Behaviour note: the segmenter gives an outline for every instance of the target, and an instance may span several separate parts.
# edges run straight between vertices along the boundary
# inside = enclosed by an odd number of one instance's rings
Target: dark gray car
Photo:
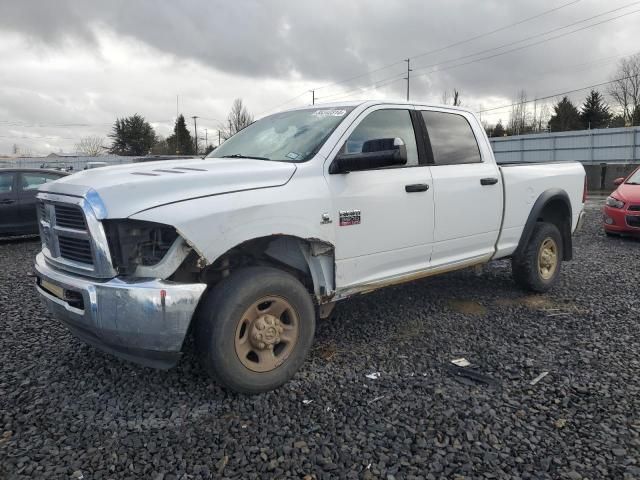
[[[36,206],[36,196],[38,188],[43,184],[54,181],[69,174],[65,172],[43,169],[0,169],[0,235],[21,235],[38,233]]]

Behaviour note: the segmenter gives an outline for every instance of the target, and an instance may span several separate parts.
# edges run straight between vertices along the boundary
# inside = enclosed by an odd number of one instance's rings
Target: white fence
[[[495,137],[490,139],[495,156],[498,163],[540,162],[551,161],[579,161],[585,164],[631,164],[640,162],[640,127],[627,127],[623,128],[599,129],[564,132],[535,134],[506,137]]]

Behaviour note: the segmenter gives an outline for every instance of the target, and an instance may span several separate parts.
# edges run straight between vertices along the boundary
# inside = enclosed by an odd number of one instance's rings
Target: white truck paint
[[[328,303],[378,287],[511,256],[518,247],[535,203],[554,192],[568,201],[567,247],[570,251],[570,234],[577,228],[582,214],[585,173],[579,162],[497,166],[490,145],[479,121],[471,112],[461,108],[400,103],[367,102],[305,107],[312,114],[327,112],[341,116],[339,123],[308,161],[272,161],[244,158],[211,158],[139,163],[84,171],[43,187],[40,199],[55,206],[66,200],[83,208],[94,252],[99,249],[106,257],[114,254],[103,229],[104,221],[125,219],[171,225],[188,247],[172,249],[184,255],[171,263],[164,258],[165,269],[143,268],[147,275],[162,271],[139,295],[158,295],[162,289],[166,298],[180,304],[182,291],[166,290],[179,282],[175,269],[192,249],[198,261],[194,267],[203,271],[223,260],[237,246],[263,238],[286,238],[288,242],[270,246],[279,260],[298,270],[310,270],[316,304]],[[370,115],[381,110],[412,111],[420,163],[412,167],[376,168],[332,175],[330,167],[352,133]],[[480,162],[461,164],[437,164],[416,122],[423,111],[446,113],[465,117],[476,139]],[[77,264],[55,257],[55,247],[46,243],[35,265],[40,280],[85,294],[93,272],[80,275]],[[65,297],[39,284],[39,290],[52,311],[91,332],[94,344],[101,346],[107,316],[87,293],[91,308],[99,312],[100,321],[70,305]],[[186,292],[188,308],[182,308],[170,330],[180,341],[170,342],[172,355],[186,333],[192,314],[207,281],[194,281],[195,291]],[[118,346],[158,350],[160,345],[137,335],[135,346],[127,342],[126,331],[112,334],[108,349],[119,355]],[[360,223],[341,226],[341,211],[345,219],[349,211],[359,211]],[[41,218],[42,228],[56,230],[55,219]],[[155,298],[149,312],[150,317],[156,315],[161,303]],[[427,189],[409,193],[405,187],[415,184]],[[120,328],[140,331],[140,325],[124,325],[120,318]],[[113,265],[114,281],[136,282],[118,275]],[[129,302],[135,295],[132,284],[127,284]],[[153,321],[154,328],[163,328],[161,320]],[[496,183],[483,185],[483,179],[494,179]],[[104,285],[108,273],[95,282]],[[79,287],[74,287],[74,278],[79,276]],[[121,304],[118,308],[136,308]]]

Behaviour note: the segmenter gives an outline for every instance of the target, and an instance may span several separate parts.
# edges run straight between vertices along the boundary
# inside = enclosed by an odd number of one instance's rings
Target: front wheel
[[[512,259],[512,269],[513,277],[517,284],[528,290],[541,293],[549,290],[557,283],[561,268],[561,263],[563,255],[561,234],[555,225],[544,222],[538,222],[535,227],[528,243],[522,252],[517,253]]]
[[[292,378],[303,362],[312,344],[315,328],[315,309],[310,295],[300,281],[290,274],[272,267],[249,267],[233,273],[209,291],[199,310],[196,320],[196,343],[202,362],[209,373],[221,384],[233,390],[243,393],[261,393],[276,388]]]

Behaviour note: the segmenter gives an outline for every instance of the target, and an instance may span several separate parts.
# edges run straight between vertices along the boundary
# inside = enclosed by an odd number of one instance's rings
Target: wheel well
[[[553,224],[557,227],[560,232],[563,243],[563,260],[571,260],[572,256],[571,222],[572,218],[571,210],[565,199],[561,197],[555,197],[546,202],[536,218],[537,222],[545,222]]]
[[[321,240],[312,238],[306,239],[288,235],[272,235],[248,240],[230,249],[209,265],[198,267],[198,262],[192,263],[191,271],[198,276],[198,280],[212,286],[216,284],[235,270],[243,267],[259,265],[267,265],[286,271],[296,277],[315,298],[318,303],[326,303],[331,300],[335,289],[334,266],[334,248],[332,244]]]

